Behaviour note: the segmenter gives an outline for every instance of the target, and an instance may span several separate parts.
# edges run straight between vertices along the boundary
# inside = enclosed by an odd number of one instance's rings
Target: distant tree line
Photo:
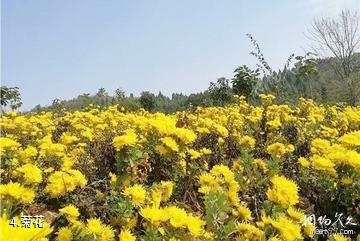
[[[258,43],[252,35],[246,34],[254,49],[249,53],[257,59],[257,69],[252,69],[245,65],[240,66],[234,70],[233,77],[229,79],[222,77],[213,82],[209,86],[205,91],[188,95],[176,92],[169,97],[161,93],[155,94],[145,90],[137,98],[132,94],[127,95],[122,88],[117,89],[113,95],[109,95],[105,88],[100,88],[96,94],[85,93],[71,100],[64,100],[54,99],[51,105],[44,107],[37,105],[31,111],[58,111],[63,109],[72,110],[79,110],[87,107],[91,104],[102,108],[116,104],[120,107],[131,111],[143,108],[149,111],[157,111],[169,113],[199,106],[222,106],[232,103],[235,95],[244,96],[248,101],[257,104],[259,93],[270,93],[276,95],[278,103],[285,103],[290,104],[294,103],[301,97],[310,98],[323,103],[337,103],[342,102],[352,105],[358,105],[360,101],[360,36],[359,17],[358,13],[347,10],[342,10],[338,17],[332,18],[328,17],[315,19],[309,32],[309,38],[314,44],[311,51],[302,56],[290,55],[282,69],[275,71],[268,63]],[[12,88],[1,86],[1,107],[9,106],[12,110],[22,105],[18,88]]]

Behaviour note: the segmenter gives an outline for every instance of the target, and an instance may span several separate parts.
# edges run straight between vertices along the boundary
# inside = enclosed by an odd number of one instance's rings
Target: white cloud
[[[297,2],[300,3],[304,8],[309,8],[312,13],[312,14],[317,15],[336,15],[343,9],[348,8],[346,9],[356,10],[360,11],[360,0],[304,0]]]

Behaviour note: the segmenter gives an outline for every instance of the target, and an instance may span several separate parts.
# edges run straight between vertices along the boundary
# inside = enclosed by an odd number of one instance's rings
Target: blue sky
[[[19,86],[22,96],[24,110],[32,108],[36,104],[47,105],[55,98],[68,99],[83,93],[95,93],[102,86],[112,95],[117,87],[122,87],[126,92],[137,95],[145,89],[156,93],[160,90],[167,95],[176,92],[188,93],[201,91],[207,88],[210,81],[223,76],[231,79],[233,70],[238,66],[244,64],[255,66],[256,60],[248,53],[253,49],[245,34],[250,32],[259,42],[268,61],[275,68],[282,67],[290,53],[303,54],[310,44],[304,35],[315,16],[334,15],[342,8],[360,9],[360,0],[211,0],[31,0],[1,0],[1,82],[7,86]]]

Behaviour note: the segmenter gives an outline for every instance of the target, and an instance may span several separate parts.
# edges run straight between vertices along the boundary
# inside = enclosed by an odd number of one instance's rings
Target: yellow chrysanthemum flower
[[[125,196],[129,196],[131,199],[134,205],[137,206],[141,205],[145,200],[146,196],[146,191],[142,185],[136,184],[134,186],[125,188],[124,193]]]
[[[113,143],[114,147],[118,150],[121,150],[125,145],[132,146],[136,144],[137,142],[137,136],[134,130],[132,129],[128,129],[130,130],[126,130],[124,135],[118,136],[117,136],[113,139]]]
[[[122,230],[119,236],[119,241],[135,241],[136,239],[136,237],[129,231],[131,230],[126,229],[124,230]]]
[[[272,201],[279,204],[284,208],[287,208],[298,203],[299,202],[298,189],[297,185],[292,181],[282,176],[275,176],[271,179],[272,187],[268,189],[267,193],[267,197]]]
[[[59,211],[60,213],[65,215],[69,221],[73,222],[74,221],[75,221],[80,214],[78,210],[74,205],[71,204],[64,207],[65,208],[59,209]]]
[[[42,171],[36,166],[32,164],[26,164],[22,166],[17,168],[16,171],[16,172],[24,178],[24,183],[27,184],[33,184],[40,183],[42,180]]]

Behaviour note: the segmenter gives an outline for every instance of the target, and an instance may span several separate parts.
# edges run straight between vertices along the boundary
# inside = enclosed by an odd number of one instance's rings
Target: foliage
[[[210,85],[207,91],[211,100],[212,105],[219,106],[225,105],[230,103],[232,99],[232,90],[229,84],[229,80],[225,78],[218,78],[216,83],[210,81]]]
[[[234,72],[235,74],[232,83],[233,92],[238,95],[241,96],[245,96],[247,100],[251,98],[251,97],[255,97],[255,94],[256,88],[259,83],[259,69],[254,70],[250,70],[250,68],[245,65],[238,67]]]
[[[19,89],[18,87],[14,87],[0,86],[0,97],[1,105],[3,108],[7,106],[8,106],[13,110],[17,109],[17,108],[21,107],[22,104]]]
[[[148,91],[143,91],[140,96],[139,101],[143,109],[150,111],[154,110],[156,101],[155,97],[156,96]]]

